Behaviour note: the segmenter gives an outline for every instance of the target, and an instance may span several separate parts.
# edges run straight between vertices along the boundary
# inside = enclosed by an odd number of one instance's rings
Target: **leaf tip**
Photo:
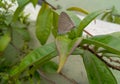
[[[60,56],[60,59],[58,68],[57,73],[61,73],[60,72],[62,69],[67,59],[67,57],[65,56]]]

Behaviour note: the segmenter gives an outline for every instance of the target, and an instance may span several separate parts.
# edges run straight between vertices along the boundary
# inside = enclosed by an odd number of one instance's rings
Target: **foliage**
[[[106,21],[118,24],[120,24],[120,12],[119,14],[118,10],[115,10],[117,9],[113,6],[111,9],[111,11],[102,15],[101,19],[103,20],[107,20]]]
[[[31,2],[35,7],[37,3],[37,0],[17,0],[18,6],[16,10],[11,12],[10,11],[8,4],[2,0],[0,0],[0,6],[1,4],[3,10],[0,10],[0,54],[1,58],[0,59],[0,83],[3,84],[22,84],[26,82],[36,84],[36,80],[38,84],[40,83],[40,79],[38,78],[42,76],[41,73],[39,76],[39,69],[40,69],[48,73],[60,73],[63,68],[65,63],[70,55],[80,55],[83,59],[83,60],[86,70],[88,78],[90,84],[117,84],[117,82],[114,76],[110,70],[110,68],[117,69],[115,70],[120,70],[118,61],[111,60],[116,63],[118,64],[116,66],[112,63],[108,61],[111,57],[115,57],[120,58],[120,43],[119,45],[120,37],[119,39],[120,33],[118,32],[114,33],[105,35],[91,36],[85,37],[83,36],[84,28],[93,20],[98,16],[101,14],[105,14],[111,12],[111,10],[101,10],[90,13],[89,13],[84,10],[80,8],[75,7],[71,7],[63,11],[73,20],[75,24],[75,28],[71,29],[71,28],[66,32],[68,33],[60,34],[58,32],[59,16],[62,11],[58,9],[55,8],[51,5],[45,1],[43,3],[38,15],[36,22],[36,36],[39,41],[41,45],[36,49],[30,49],[28,43],[30,41],[30,37],[29,33],[27,29],[28,23],[26,18],[29,16],[24,16],[23,10],[26,5]],[[72,11],[79,11],[84,13],[88,15],[82,20],[76,16],[76,14]],[[57,56],[59,56],[60,61],[58,65],[52,61],[49,61],[53,58]],[[51,34],[52,34],[55,40],[51,43],[46,43],[50,35]],[[16,55],[11,55],[11,49],[17,51]],[[63,21],[64,22],[63,26],[68,23]],[[6,6],[8,7],[6,10]],[[7,57],[7,53],[9,54]],[[69,24],[68,27],[69,29]],[[20,40],[20,45],[19,43]]]

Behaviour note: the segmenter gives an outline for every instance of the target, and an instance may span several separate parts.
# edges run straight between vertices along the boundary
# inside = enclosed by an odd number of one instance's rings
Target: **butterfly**
[[[61,12],[61,13],[58,20],[58,33],[60,34],[64,34],[68,32],[75,27],[74,23],[73,22],[70,18],[67,13],[63,12]]]

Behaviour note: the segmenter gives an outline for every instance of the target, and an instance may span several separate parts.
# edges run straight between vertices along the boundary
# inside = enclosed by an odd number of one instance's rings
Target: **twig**
[[[89,48],[89,46],[84,46],[84,48],[88,50],[95,55],[108,66],[113,69],[119,70],[120,72],[120,66],[116,66],[109,63],[105,60],[101,57],[103,56],[98,55],[93,49]]]
[[[92,37],[93,35],[87,31],[85,29],[84,32],[88,34],[88,35]]]
[[[55,82],[51,80],[46,76],[45,75],[43,72],[38,69],[37,70],[37,71],[40,75],[41,76],[52,84],[57,84]]]
[[[114,62],[120,64],[120,61],[118,60],[113,60],[113,59],[109,57],[108,59],[112,62]]]
[[[74,84],[79,84],[74,80],[69,78],[61,72],[59,74],[69,81]]]

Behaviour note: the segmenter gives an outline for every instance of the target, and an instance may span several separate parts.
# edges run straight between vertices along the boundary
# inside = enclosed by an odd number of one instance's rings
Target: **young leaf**
[[[102,15],[101,20],[107,19],[106,18],[109,14],[109,12],[107,12]]]
[[[3,52],[5,50],[9,43],[11,39],[10,35],[11,34],[7,33],[2,36],[0,36],[0,52]]]
[[[52,43],[48,44],[44,46],[42,46],[39,48],[30,53],[26,56],[24,56],[26,57],[22,59],[19,65],[15,68],[11,69],[9,74],[10,74],[11,77],[15,76],[22,72],[28,67],[35,64],[36,66],[38,63],[42,63],[46,62],[46,59],[48,61],[49,60],[57,55],[55,52],[56,52],[56,48],[55,43]],[[56,54],[51,54],[54,53]]]
[[[78,37],[82,35],[84,28],[93,20],[99,15],[104,12],[106,11],[103,11],[99,10],[101,11],[96,11],[87,15],[80,23],[77,31],[78,36],[77,34]]]
[[[73,40],[70,39],[64,36],[58,36],[56,39],[56,44],[59,55],[59,66],[57,72],[59,73],[63,67],[68,57],[80,43],[82,40],[82,38],[77,38]]]
[[[112,73],[109,69],[103,62],[90,52],[89,51],[85,51],[83,55],[83,59],[87,73],[87,74],[89,81],[90,84],[117,84],[116,80]]]
[[[89,14],[87,11],[81,8],[75,7],[71,7],[66,10],[73,11],[77,11],[84,14]]]
[[[50,31],[52,27],[52,12],[50,8],[49,8],[47,4],[43,3],[42,6],[42,7],[38,15],[36,25],[36,35],[41,44],[44,45],[46,42],[50,34]]]

